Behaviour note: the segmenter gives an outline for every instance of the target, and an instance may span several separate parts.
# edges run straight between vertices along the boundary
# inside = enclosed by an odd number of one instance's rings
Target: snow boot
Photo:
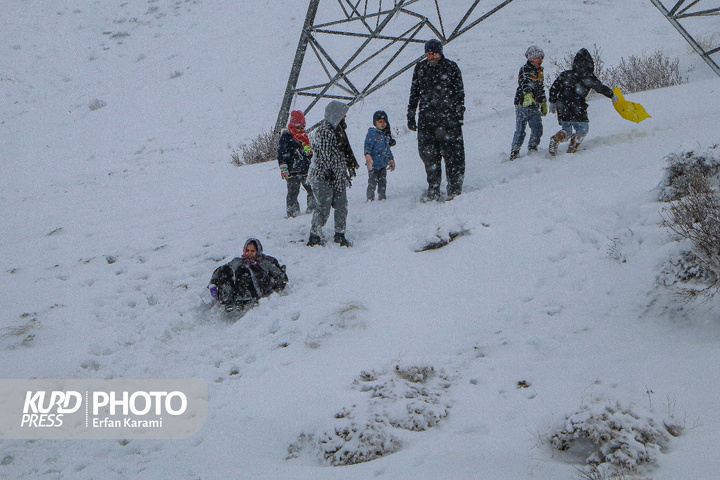
[[[424,203],[432,201],[436,201],[440,199],[440,196],[439,187],[429,187],[427,191],[423,194],[421,198],[421,202]]]
[[[558,145],[568,139],[568,134],[565,130],[561,130],[551,137],[549,146],[548,151],[552,157],[557,154]]]
[[[334,239],[334,243],[337,243],[344,247],[351,247],[352,243],[345,237],[344,233],[335,233]]]
[[[319,236],[314,234],[310,234],[308,241],[307,240],[306,246],[311,247],[313,247],[317,245],[322,246],[326,246],[326,240]]]
[[[570,139],[570,144],[567,150],[567,153],[575,153],[577,152],[580,145],[584,139],[584,136],[575,135]]]
[[[509,161],[513,161],[519,157],[520,149],[521,145],[514,144],[512,145],[511,146],[511,150],[510,154]]]

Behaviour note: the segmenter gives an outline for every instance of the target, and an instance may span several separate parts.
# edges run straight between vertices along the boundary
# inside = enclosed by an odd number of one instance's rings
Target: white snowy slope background
[[[349,137],[357,154],[375,110],[384,109],[397,130],[396,170],[388,175],[388,201],[365,203],[366,172],[360,171],[349,191],[348,236],[355,246],[305,247],[311,216],[285,219],[285,186],[275,162],[239,167],[230,164],[231,150],[274,125],[305,13],[304,1],[255,2],[230,0],[82,2],[24,0],[4,3],[0,26],[0,154],[3,168],[0,178],[0,377],[8,379],[203,378],[209,389],[208,419],[199,432],[182,440],[0,440],[0,478],[95,479],[367,479],[477,479],[577,479],[587,456],[554,449],[549,438],[585,406],[618,405],[684,426],[640,473],[655,480],[720,478],[719,326],[717,301],[684,304],[661,281],[663,268],[687,248],[663,228],[659,193],[669,154],[708,149],[719,142],[720,81],[649,1],[591,0],[515,1],[444,49],[463,71],[467,108],[465,130],[467,165],[464,193],[452,202],[421,204],[418,200],[426,185],[414,133],[403,129],[410,77],[408,72],[348,111]],[[547,142],[558,127],[554,117],[546,116],[540,153],[506,162],[514,126],[513,94],[525,50],[532,43],[546,50],[546,61],[597,44],[607,65],[658,50],[679,61],[688,84],[628,95],[653,116],[639,125],[622,120],[605,97],[590,101],[590,132],[579,154],[547,156]],[[291,282],[285,293],[264,299],[243,317],[232,321],[212,306],[206,287],[213,269],[239,254],[246,237],[259,237],[266,252],[285,264]],[[334,467],[321,455],[320,439],[338,443],[345,428],[358,430],[342,448],[362,448],[362,439],[385,439],[386,456],[351,466]],[[417,253],[419,248],[452,232],[465,232],[444,248]],[[309,123],[321,120],[322,106],[309,112]]]

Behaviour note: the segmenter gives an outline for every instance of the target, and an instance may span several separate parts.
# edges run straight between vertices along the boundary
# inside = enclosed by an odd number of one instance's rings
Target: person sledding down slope
[[[570,139],[570,143],[567,152],[572,153],[576,152],[589,130],[589,121],[587,110],[586,98],[591,89],[617,102],[618,98],[614,95],[611,88],[601,83],[599,79],[594,75],[594,61],[587,49],[583,48],[575,55],[571,69],[562,72],[552,84],[549,95],[550,109],[551,114],[557,111],[558,121],[562,128],[550,139],[549,152],[552,156],[556,155],[559,144]]]
[[[286,287],[288,280],[285,269],[274,257],[262,253],[262,244],[256,238],[250,238],[245,243],[242,257],[237,257],[227,264],[217,268],[212,275],[209,287],[211,295],[223,305],[227,311],[249,307],[257,303],[259,298],[266,297],[275,292],[281,292]]]

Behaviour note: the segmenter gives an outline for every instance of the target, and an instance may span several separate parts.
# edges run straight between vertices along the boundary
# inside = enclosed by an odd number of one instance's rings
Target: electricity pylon
[[[299,97],[310,97],[310,102],[304,109],[305,115],[322,99],[338,99],[351,105],[360,101],[402,74],[424,58],[416,48],[406,49],[410,45],[421,45],[431,38],[437,38],[444,44],[451,42],[513,1],[509,0],[483,1],[483,8],[478,8],[481,0],[465,0],[466,6],[460,6],[461,1],[417,0],[328,0],[326,9],[319,9],[320,0],[310,0],[305,20],[275,128],[276,134],[286,124],[293,100]],[[314,62],[303,74],[304,85],[298,85],[309,46],[315,57],[309,56]],[[484,7],[488,2],[492,8]]]
[[[662,13],[719,77],[720,75],[720,68],[711,56],[720,52],[720,46],[714,46],[704,47],[689,33],[687,27],[694,27],[695,32],[702,32],[704,26],[706,32],[713,32],[708,41],[714,41],[720,43],[720,38],[715,40],[715,33],[719,32],[717,21],[712,26],[707,19],[714,16],[716,17],[720,15],[720,6],[707,7],[707,2],[701,9],[700,5],[704,0],[693,0],[689,2],[685,0],[664,0],[669,4],[675,2],[675,4],[668,9],[661,0],[650,0]]]

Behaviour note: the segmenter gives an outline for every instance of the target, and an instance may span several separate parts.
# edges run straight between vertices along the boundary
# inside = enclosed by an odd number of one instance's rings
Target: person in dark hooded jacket
[[[311,186],[307,181],[307,176],[313,152],[309,139],[305,131],[306,121],[302,111],[296,110],[291,112],[287,128],[282,130],[279,140],[278,153],[278,160],[282,178],[287,182],[286,208],[287,218],[298,216],[301,212],[298,198],[301,185],[305,188],[307,195],[307,214],[315,209],[315,201]]]
[[[428,189],[422,201],[440,200],[440,188],[442,173],[441,160],[445,160],[448,200],[461,194],[465,175],[465,154],[462,128],[465,110],[464,102],[465,98],[462,76],[458,65],[444,56],[442,43],[436,39],[430,39],[425,44],[426,59],[418,63],[414,68],[407,113],[407,129],[417,132],[419,154],[425,166]],[[418,121],[416,122],[416,111],[418,111]]]
[[[603,84],[594,74],[595,65],[592,56],[587,49],[583,48],[575,55],[571,69],[562,72],[552,84],[549,95],[550,109],[551,114],[557,112],[558,122],[562,128],[550,139],[549,152],[552,156],[556,155],[559,144],[570,139],[568,153],[575,153],[589,131],[589,120],[587,112],[588,105],[586,101],[587,95],[593,90],[611,99],[614,104],[618,100],[611,88]]]
[[[264,254],[261,242],[255,238],[249,238],[245,243],[242,257],[236,257],[230,262],[216,269],[213,273],[209,287],[211,295],[229,310],[255,303],[260,298],[266,297],[275,292],[281,292],[286,287],[288,280],[285,269],[275,257]]]

